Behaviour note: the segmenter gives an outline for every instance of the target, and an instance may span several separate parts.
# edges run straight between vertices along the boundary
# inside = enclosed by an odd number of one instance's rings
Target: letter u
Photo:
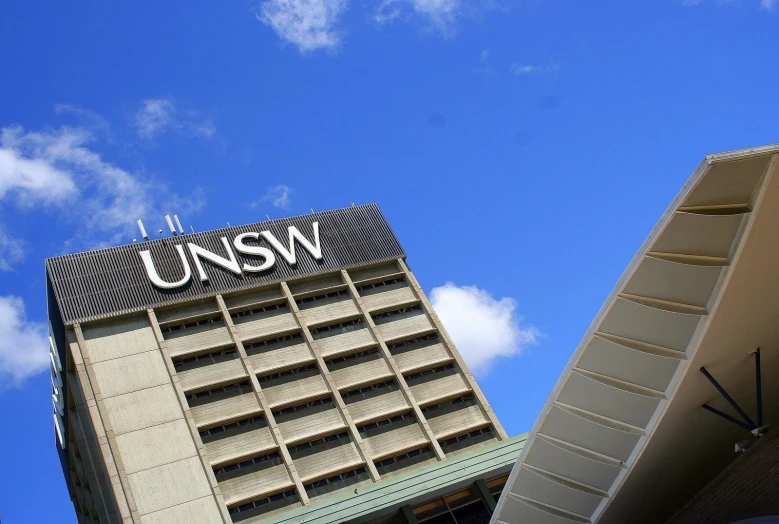
[[[147,275],[151,281],[156,287],[164,289],[173,289],[184,285],[191,279],[191,269],[187,259],[182,245],[176,245],[175,248],[178,253],[184,269],[184,275],[181,280],[174,282],[165,282],[159,275],[153,261],[149,250],[139,252],[144,264]]]

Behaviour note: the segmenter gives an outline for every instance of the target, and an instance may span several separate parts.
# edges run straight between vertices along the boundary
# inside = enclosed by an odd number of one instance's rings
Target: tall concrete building
[[[509,439],[405,262],[406,255],[376,205],[368,205],[194,234],[178,231],[166,238],[48,259],[46,265],[52,350],[52,377],[56,438],[64,474],[80,522],[188,523],[273,522],[487,522],[525,437]]]

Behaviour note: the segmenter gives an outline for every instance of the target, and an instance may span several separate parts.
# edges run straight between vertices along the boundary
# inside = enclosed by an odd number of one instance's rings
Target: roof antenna
[[[165,214],[165,219],[170,230],[173,236],[177,236],[177,233],[172,222],[171,218],[169,214]]]
[[[145,241],[148,241],[149,239],[145,229],[142,222],[140,218],[137,220],[137,224],[140,231],[141,235]]]
[[[315,213],[312,207],[311,209],[311,213],[314,214]]]
[[[268,214],[266,214],[267,221],[268,219],[270,221],[271,220]]]
[[[350,202],[350,206],[353,207],[355,207],[355,203],[354,202]]]
[[[230,221],[225,222],[227,223],[228,227],[232,227],[229,222]]]
[[[162,237],[163,233],[164,230],[161,227],[158,231],[160,237]]]
[[[195,233],[194,229],[192,225],[190,225],[190,228],[193,235]]]
[[[184,235],[184,231],[177,215],[175,214],[174,213],[173,217],[180,234],[183,235]]]

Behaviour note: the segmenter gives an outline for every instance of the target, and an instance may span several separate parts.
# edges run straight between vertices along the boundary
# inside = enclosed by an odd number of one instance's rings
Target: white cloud
[[[23,208],[29,208],[37,204],[46,204],[47,210],[53,209],[61,217],[78,222],[79,228],[69,247],[74,249],[81,248],[88,244],[94,247],[110,245],[129,238],[135,218],[163,215],[162,209],[175,210],[182,214],[195,211],[202,205],[202,195],[196,191],[191,197],[183,198],[168,191],[164,185],[152,182],[103,160],[100,155],[88,147],[95,138],[86,129],[63,127],[57,130],[27,131],[18,126],[3,128],[0,134],[0,198],[11,197]],[[7,266],[14,259],[18,259],[21,245],[17,245],[4,259]]]
[[[458,286],[450,282],[433,289],[430,295],[432,305],[466,362],[474,373],[485,374],[498,357],[510,357],[518,355],[528,346],[535,344],[543,336],[535,326],[521,326],[522,317],[516,313],[516,303],[514,299],[505,297],[499,300],[494,299],[488,292],[473,286]]]
[[[142,102],[142,107],[136,112],[134,124],[139,138],[150,140],[169,130],[182,131],[189,135],[204,138],[212,138],[216,131],[214,124],[209,120],[200,118],[196,112],[188,110],[181,110],[171,101],[167,99],[147,99]]]
[[[265,194],[259,201],[250,203],[249,206],[253,208],[259,207],[262,202],[271,202],[272,205],[280,209],[287,209],[291,202],[291,196],[292,190],[289,186],[282,184],[268,187]]]
[[[761,8],[767,10],[772,11],[775,9],[776,5],[776,0],[761,0]]]
[[[320,49],[333,50],[337,48],[340,42],[340,33],[337,28],[340,18],[347,6],[346,0],[267,0],[261,4],[257,18],[266,25],[270,26],[281,39],[298,47],[299,51],[303,53]]]
[[[373,18],[380,23],[387,23],[409,15],[409,10],[423,19],[423,21],[446,36],[454,35],[457,20],[460,16],[461,5],[459,0],[382,0]]]
[[[518,76],[544,73],[547,74],[556,74],[560,69],[560,65],[555,63],[550,64],[546,66],[540,66],[529,64],[513,63],[510,67],[510,72]]]
[[[0,387],[7,385],[13,386],[18,385],[27,378],[46,370],[49,364],[47,330],[44,323],[31,322],[27,320],[22,299],[14,296],[0,296]]]
[[[10,236],[4,226],[0,223],[0,271],[10,271],[17,262],[21,261],[24,257],[24,250],[23,243],[20,239]]]

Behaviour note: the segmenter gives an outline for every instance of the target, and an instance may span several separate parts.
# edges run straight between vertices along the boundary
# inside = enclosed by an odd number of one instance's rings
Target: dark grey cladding
[[[174,237],[46,259],[46,269],[65,325],[218,294],[406,256],[377,204],[359,206]],[[193,276],[189,282],[180,288],[165,290],[154,287],[146,274],[139,252],[146,249],[150,250],[160,276],[168,282],[183,278],[183,269],[174,245],[192,242],[221,256],[226,256],[220,237],[226,237],[231,244],[236,235],[246,232],[270,231],[286,246],[288,239],[288,227],[294,225],[309,239],[313,239],[312,222],[319,222],[323,260],[318,262],[300,245],[296,245],[297,265],[291,266],[278,254],[275,266],[263,273],[244,273],[240,277],[207,261],[202,262],[210,280],[201,283],[190,253],[186,250]],[[235,252],[240,264],[259,262]]]

